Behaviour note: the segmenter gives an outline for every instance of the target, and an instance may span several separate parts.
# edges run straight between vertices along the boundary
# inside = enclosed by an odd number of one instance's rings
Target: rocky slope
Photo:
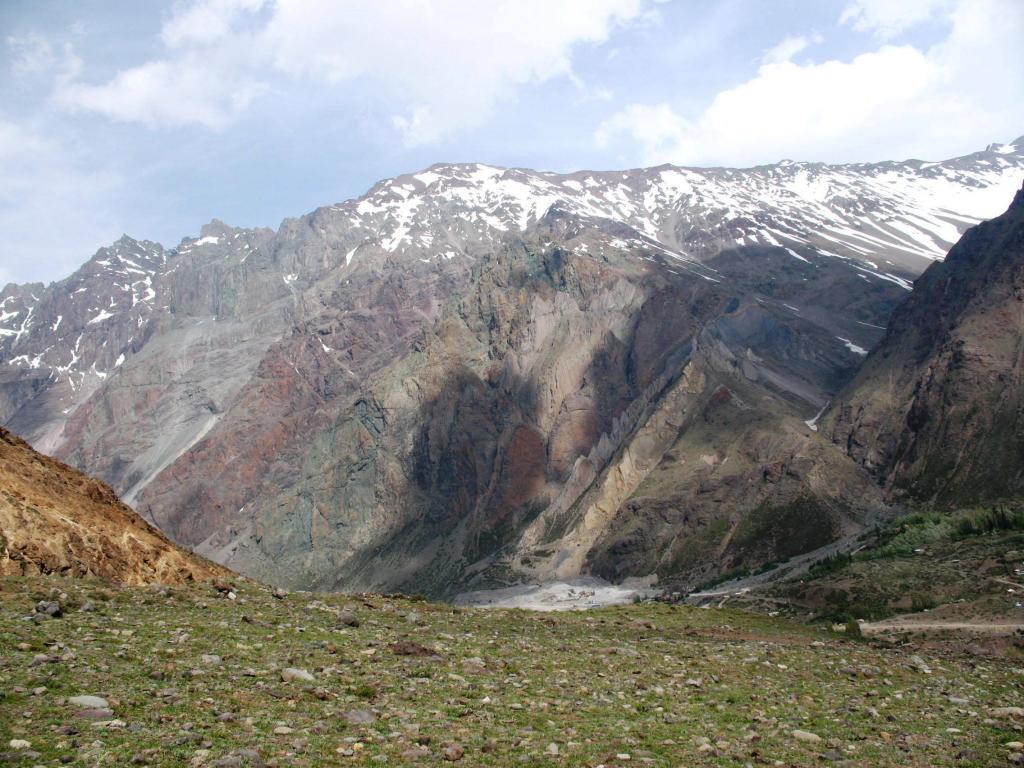
[[[515,579],[658,572],[697,580],[718,569],[770,559],[870,523],[881,511],[880,492],[814,428],[814,418],[852,376],[915,277],[972,223],[997,212],[1024,178],[1024,140],[946,162],[835,166],[788,162],[748,170],[662,168],[564,175],[452,164],[382,182],[363,197],[284,222],[278,231],[234,229],[215,221],[173,250],[124,238],[66,280],[49,286],[8,286],[0,296],[0,419],[39,446],[102,478],[170,536],[248,574],[293,586],[403,587],[438,594]]]
[[[826,420],[833,439],[896,495],[948,506],[1017,497],[1024,489],[1024,253],[1024,189],[1002,216],[972,228],[950,252],[946,260],[929,268],[916,283],[912,296],[895,311],[887,332]]]
[[[35,451],[23,441],[0,427],[0,576],[58,574],[95,577],[126,584],[177,584],[224,575],[223,568],[182,550],[118,500],[109,487]]]
[[[396,596],[281,593],[245,582],[232,602],[203,585],[166,589],[97,590],[77,580],[0,579],[0,664],[5,696],[0,711],[0,742],[5,765],[212,766],[458,765],[683,766],[698,768],[744,765],[982,768],[1019,765],[1024,759],[1019,659],[976,659],[941,651],[851,641],[842,634],[745,612],[644,603],[582,612],[541,613],[488,609],[460,609]],[[41,596],[63,592],[65,615],[57,621],[24,621]],[[75,610],[89,600],[93,611]]]

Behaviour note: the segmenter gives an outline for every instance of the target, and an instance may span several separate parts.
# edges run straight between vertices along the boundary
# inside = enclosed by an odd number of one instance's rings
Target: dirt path
[[[713,603],[723,605],[728,599],[745,595],[757,587],[786,578],[792,578],[805,574],[813,563],[837,553],[855,550],[858,546],[858,533],[843,538],[817,549],[791,558],[767,571],[722,583],[711,589],[687,594],[685,599],[687,603],[698,605]]]
[[[861,629],[862,633],[869,636],[891,632],[910,632],[937,631],[960,632],[978,635],[1008,636],[1024,630],[1024,622],[1008,623],[977,621],[973,622],[930,620],[921,620],[903,617],[897,617],[877,622],[861,623]]]

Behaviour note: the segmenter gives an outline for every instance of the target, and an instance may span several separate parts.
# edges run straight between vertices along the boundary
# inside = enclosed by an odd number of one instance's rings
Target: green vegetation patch
[[[923,655],[929,672],[910,653],[854,642],[829,630],[741,612],[646,603],[584,612],[553,614],[508,610],[462,609],[395,596],[290,594],[275,596],[265,588],[242,581],[233,600],[203,584],[183,589],[119,589],[81,581],[13,578],[0,581],[0,751],[13,765],[290,766],[360,765],[587,766],[819,766],[823,761],[875,767],[917,765],[978,767],[1005,764],[1008,742],[1018,740],[1020,724],[997,708],[1020,705],[1018,664]],[[38,600],[58,600],[66,609],[60,619],[33,618]],[[75,696],[100,696],[107,706],[74,706]]]

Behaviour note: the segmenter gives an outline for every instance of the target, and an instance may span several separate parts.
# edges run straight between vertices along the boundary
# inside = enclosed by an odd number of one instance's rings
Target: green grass
[[[131,765],[133,758],[153,766],[207,765],[238,750],[255,749],[269,765],[443,765],[442,749],[452,742],[463,746],[466,766],[667,766],[820,765],[823,752],[866,766],[987,766],[1005,764],[1004,742],[1020,738],[1013,724],[988,715],[991,707],[1020,705],[1021,674],[1016,663],[927,656],[933,675],[917,671],[906,653],[848,640],[827,630],[741,612],[646,603],[579,613],[545,614],[513,610],[470,610],[396,597],[292,594],[280,601],[263,588],[244,582],[233,602],[202,585],[174,590],[120,589],[58,579],[0,579],[0,752],[11,739],[25,739],[39,755],[15,760],[14,765]],[[79,693],[106,696],[123,728],[107,727],[79,718],[64,700]],[[67,604],[93,602],[94,612],[69,609],[64,618],[37,624],[23,619],[52,588],[67,593]],[[332,611],[351,604],[361,620],[358,628],[338,627]],[[302,667],[316,676],[314,683],[282,682],[280,669]],[[396,655],[392,643],[418,643],[437,655]],[[368,725],[351,725],[344,713],[369,708],[377,719]],[[789,735],[797,728],[821,735],[820,744],[803,744]],[[953,693],[971,699],[967,707],[948,700]],[[203,663],[202,654],[218,654],[221,664]],[[545,753],[551,742],[558,744],[558,756]]]
[[[966,510],[954,513],[931,511],[916,512],[899,518],[883,528],[875,529],[864,535],[865,548],[853,554],[840,552],[818,560],[811,567],[811,576],[818,577],[841,571],[852,563],[891,558],[912,556],[930,546],[1000,533],[1024,531],[1024,510],[997,506],[980,510]]]
[[[1007,531],[1024,531],[1024,510],[1007,508],[1003,506],[996,506],[989,509],[960,517],[956,522],[953,538],[960,540],[974,536],[978,536]]]
[[[916,613],[950,604],[965,605],[962,611],[983,619],[986,614],[1015,618],[1018,614],[1013,604],[1020,598],[1006,590],[1019,580],[1014,564],[1004,558],[1005,553],[1024,548],[1024,514],[1019,509],[998,507],[963,510],[952,513],[926,510],[903,516],[883,527],[867,532],[861,538],[862,548],[852,553],[837,553],[817,561],[798,582],[781,582],[772,590],[798,607],[809,610],[820,621],[844,622],[851,618],[878,620],[902,613]]]
[[[751,575],[751,571],[746,566],[741,566],[722,573],[699,584],[693,591],[697,592],[709,590],[724,583],[735,579],[744,578]]]

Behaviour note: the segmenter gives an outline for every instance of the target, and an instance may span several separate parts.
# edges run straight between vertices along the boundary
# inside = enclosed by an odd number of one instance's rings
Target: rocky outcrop
[[[877,510],[871,486],[863,474],[834,483],[821,459],[846,460],[803,422],[815,414],[861,360],[841,339],[855,332],[856,321],[835,315],[833,301],[845,301],[877,324],[904,295],[897,285],[874,287],[841,264],[809,265],[774,251],[725,255],[714,264],[720,283],[625,255],[597,259],[589,253],[605,235],[600,227],[575,229],[566,239],[560,219],[478,261],[469,274],[453,276],[456,293],[444,302],[425,282],[375,279],[356,288],[366,303],[393,307],[385,317],[346,308],[355,296],[338,297],[322,336],[304,327],[274,346],[227,419],[238,431],[215,430],[145,488],[139,507],[188,543],[241,571],[276,582],[324,587],[395,587],[438,594],[522,578],[552,578],[593,570],[613,577],[638,572],[697,578],[733,560],[756,565],[800,546],[813,546],[864,523]],[[690,536],[687,520],[718,526],[723,514],[732,527],[754,515],[760,527],[738,537],[728,557],[715,556],[720,541],[686,559],[671,549]],[[726,419],[717,432],[705,425],[729,407],[754,424],[747,435]],[[638,529],[659,542],[626,557],[623,542]],[[773,508],[800,506],[785,529],[775,529]],[[652,528],[652,510],[668,505],[676,512]],[[732,436],[744,464],[717,448]],[[810,517],[811,533],[799,540],[791,532]],[[748,258],[756,258],[762,269],[753,279],[745,272]],[[775,439],[780,424],[793,435]]]
[[[896,310],[885,336],[823,422],[834,440],[878,479],[892,495],[944,505],[963,504],[1014,497],[1024,491],[1024,265],[1024,190],[1020,191],[1004,215],[970,229],[942,262],[932,266],[917,280],[912,296]]]
[[[222,576],[228,573],[224,568],[179,548],[120,501],[111,488],[35,451],[23,441],[0,427],[0,575],[56,574],[93,577],[126,584],[175,584]]]

